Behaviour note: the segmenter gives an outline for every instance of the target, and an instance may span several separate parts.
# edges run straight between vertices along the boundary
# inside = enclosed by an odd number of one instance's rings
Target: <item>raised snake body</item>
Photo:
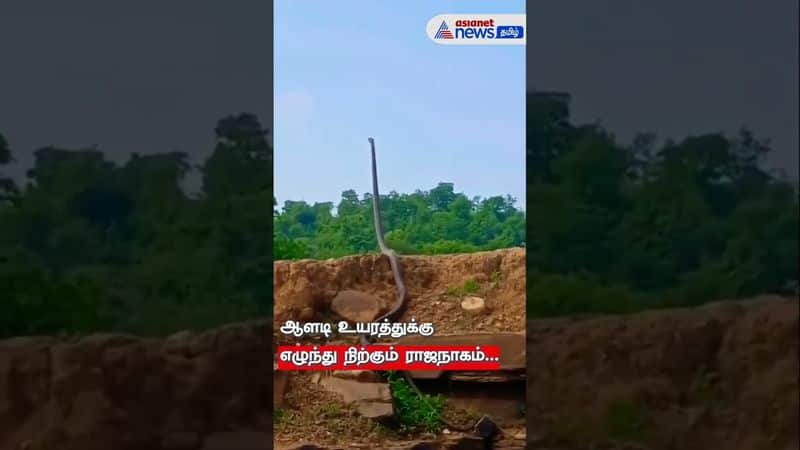
[[[389,260],[398,293],[398,297],[394,306],[388,312],[377,318],[374,322],[381,322],[387,319],[392,323],[400,316],[407,306],[407,289],[403,277],[402,270],[395,252],[385,243],[380,207],[380,199],[378,186],[376,157],[374,139],[370,137],[369,142],[371,147],[373,202],[374,223],[377,241],[382,254],[386,255]],[[416,394],[423,398],[423,395],[408,372],[404,371],[402,373],[406,381]],[[453,424],[440,417],[441,421],[453,431],[471,431],[475,425],[464,427]],[[362,346],[369,344],[371,339],[363,333],[360,338]]]

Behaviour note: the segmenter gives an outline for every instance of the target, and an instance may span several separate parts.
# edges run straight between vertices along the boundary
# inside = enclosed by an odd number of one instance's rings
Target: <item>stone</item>
[[[332,372],[333,376],[338,378],[345,379],[354,380],[362,382],[379,382],[380,378],[376,372],[368,370],[336,370]]]
[[[480,436],[485,440],[490,440],[494,438],[500,431],[498,425],[487,416],[483,416],[474,427],[476,433]]]
[[[374,401],[364,401],[358,403],[356,411],[363,417],[375,420],[383,421],[391,419],[394,415],[394,408],[392,402]]]
[[[457,381],[483,383],[504,383],[525,381],[526,377],[526,373],[523,371],[502,371],[493,371],[453,372],[450,376],[450,380]]]
[[[388,383],[370,382],[364,382],[348,379],[344,379],[331,376],[322,378],[320,384],[328,390],[341,396],[344,402],[356,405],[356,410],[361,416],[372,419],[382,421],[387,421],[394,416],[394,409],[390,389]]]
[[[345,290],[338,293],[331,303],[331,310],[345,320],[352,322],[370,322],[377,318],[381,310],[381,302],[374,296],[359,291],[349,290]]]
[[[319,384],[328,390],[341,396],[345,403],[351,403],[361,401],[374,400],[388,402],[392,400],[390,389],[388,383],[372,383],[349,380],[333,377],[323,377]]]
[[[473,296],[469,296],[464,298],[461,302],[461,308],[466,312],[473,315],[477,315],[483,313],[486,309],[486,304],[484,299],[479,297]]]

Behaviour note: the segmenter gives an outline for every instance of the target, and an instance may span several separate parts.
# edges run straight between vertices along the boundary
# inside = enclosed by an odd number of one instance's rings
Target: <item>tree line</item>
[[[628,312],[652,307],[697,305],[709,301],[745,297],[771,292],[785,292],[798,278],[798,195],[796,183],[766,169],[764,163],[772,149],[768,140],[759,139],[746,128],[734,136],[712,133],[690,136],[678,141],[667,139],[660,142],[653,133],[640,133],[628,144],[620,144],[611,133],[598,124],[575,124],[570,117],[570,96],[565,93],[538,92],[527,95],[527,206],[528,310],[531,315],[556,315],[574,313]]]
[[[388,243],[401,254],[443,254],[522,246],[527,248],[529,275],[527,299],[530,316],[594,313],[623,313],[653,307],[697,305],[708,301],[782,291],[798,274],[798,194],[795,185],[763,167],[771,145],[745,129],[734,137],[712,132],[675,141],[644,133],[623,144],[599,124],[576,124],[570,117],[568,94],[530,92],[527,99],[527,204],[523,207],[507,195],[473,198],[444,181],[427,190],[383,195],[381,201]],[[188,193],[180,186],[193,167],[185,152],[133,155],[123,164],[111,163],[99,149],[40,148],[25,183],[16,183],[1,170],[13,160],[13,149],[0,134],[0,336],[91,332],[99,330],[160,334],[272,314],[272,260],[276,259],[327,258],[377,251],[370,195],[344,191],[336,203],[275,202],[272,187],[272,149],[256,116],[244,113],[220,119],[215,128],[216,144],[208,158],[197,168],[202,176],[201,191]]]
[[[220,119],[215,129],[216,147],[202,165],[202,190],[188,196],[180,185],[192,167],[185,153],[173,152],[145,155],[133,154],[122,166],[108,161],[100,150],[46,147],[35,151],[35,160],[24,187],[15,186],[7,176],[4,180],[3,200],[0,205],[0,336],[31,334],[80,333],[107,330],[159,335],[182,329],[210,327],[221,323],[272,314],[272,151],[265,130],[253,114],[239,114]],[[10,162],[11,150],[4,138],[0,150],[1,161]]]
[[[431,254],[458,253],[505,248],[524,245],[525,219],[523,212],[516,208],[514,199],[509,196],[495,196],[483,199],[478,197],[470,198],[462,193],[457,193],[452,183],[442,182],[428,191],[419,190],[410,194],[390,193],[381,197],[381,209],[387,244],[400,254]],[[285,201],[281,210],[275,212],[275,259],[331,258],[378,251],[373,219],[372,194],[364,194],[361,198],[353,189],[343,192],[334,212],[334,202],[316,203],[312,205],[302,201]]]

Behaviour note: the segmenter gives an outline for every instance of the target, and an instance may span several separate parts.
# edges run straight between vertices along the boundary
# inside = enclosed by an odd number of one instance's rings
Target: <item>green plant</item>
[[[285,422],[286,420],[290,415],[290,413],[285,410],[281,408],[276,408],[273,413],[273,422],[277,425],[279,425]]]
[[[424,431],[436,433],[442,429],[442,414],[446,400],[440,395],[433,396],[425,394],[419,396],[401,375],[390,371],[388,378],[399,421],[402,427],[409,431]]]
[[[459,286],[452,287],[447,290],[447,294],[453,296],[460,297],[465,295],[474,294],[478,292],[480,287],[478,283],[473,279],[469,279]]]

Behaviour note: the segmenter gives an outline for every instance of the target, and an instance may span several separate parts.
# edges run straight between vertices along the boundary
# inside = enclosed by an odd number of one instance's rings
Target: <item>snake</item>
[[[390,248],[385,241],[380,205],[380,197],[378,185],[375,143],[374,138],[368,138],[371,149],[372,183],[372,197],[374,226],[379,249],[389,260],[397,291],[397,299],[394,305],[389,311],[374,320],[379,323],[383,321],[395,322],[408,306],[408,291],[403,276],[403,271],[395,251]],[[473,431],[480,419],[469,426],[459,426],[448,421],[440,415],[441,422],[453,431]],[[408,371],[401,371],[406,382],[419,397],[425,398]],[[371,343],[371,337],[366,334],[361,334],[360,339],[362,345],[367,345]]]

